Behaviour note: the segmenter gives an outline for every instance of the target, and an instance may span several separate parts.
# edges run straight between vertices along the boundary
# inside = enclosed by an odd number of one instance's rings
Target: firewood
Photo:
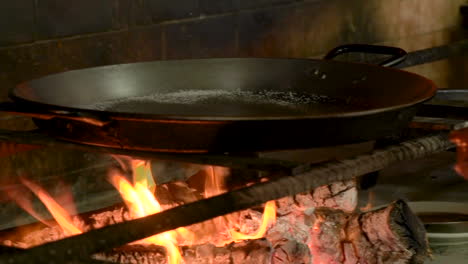
[[[323,207],[342,210],[346,212],[352,212],[356,210],[358,199],[358,194],[356,181],[354,179],[347,181],[339,181],[326,185],[321,186],[309,192],[298,194],[297,195],[283,198],[277,200],[277,211],[278,215],[285,215],[296,212],[302,212],[308,208]]]
[[[40,245],[46,243],[62,239],[67,237],[60,226],[54,220],[49,220],[47,225],[40,222],[35,223],[13,228],[9,230],[5,230],[0,233],[0,237],[3,239],[2,243],[7,246],[14,246],[20,248],[28,248]],[[92,229],[97,229],[105,226],[123,222],[132,219],[123,204],[119,204],[113,206],[101,209],[96,211],[83,214],[72,218],[74,225],[80,227],[80,229],[86,232]]]
[[[237,243],[232,243],[224,247],[215,247],[209,244],[194,247],[190,247],[184,250],[183,257],[186,263],[201,264],[217,263],[224,264],[271,264],[272,246],[266,239],[257,239],[255,240],[248,240]]]
[[[398,201],[385,208],[363,213],[350,213],[329,208],[312,208],[298,207],[296,212],[278,217],[275,225],[269,229],[265,239],[239,242],[220,247],[208,242],[222,239],[219,233],[215,232],[198,241],[203,244],[181,247],[184,258],[192,263],[207,263],[206,259],[216,259],[218,263],[245,263],[255,258],[255,262],[266,259],[266,252],[269,252],[270,263],[278,264],[283,263],[310,263],[311,251],[315,259],[327,263],[344,263],[348,264],[365,263],[374,263],[378,260],[384,263],[421,263],[427,252],[427,243],[424,236],[425,232],[420,222],[411,212],[404,202]],[[131,244],[113,250],[108,252],[95,255],[96,259],[120,263],[166,263],[167,259],[165,248],[153,245]],[[128,219],[128,215],[124,207],[116,207],[112,210],[89,215],[85,222],[93,228],[98,228],[104,225],[117,223]],[[243,233],[253,233],[259,226],[262,214],[258,211],[250,209],[239,213],[238,229]],[[57,227],[46,227],[39,231],[32,232],[25,236],[26,241],[7,244],[18,246],[37,242],[42,239],[48,241],[64,236]],[[206,231],[209,220],[203,224],[193,225],[188,229]],[[260,241],[267,241],[269,246],[263,249],[258,244],[265,243]],[[244,250],[254,247],[256,252],[247,254]],[[233,261],[240,258],[239,262]],[[312,245],[310,250],[308,244]]]
[[[422,263],[429,254],[429,249],[423,224],[410,210],[406,203],[402,201],[397,201],[384,208],[358,214],[348,214],[342,211],[326,208],[319,208],[314,213],[313,226],[311,230],[311,248],[314,259],[323,263],[345,263],[349,264],[366,263],[372,264],[377,263],[389,264],[398,263]]]
[[[292,263],[299,264],[311,263],[311,256],[307,245],[288,240],[284,240],[273,247],[267,239],[257,239],[255,240],[248,240],[236,243],[232,243],[222,247],[217,247],[209,243],[181,248],[181,253],[185,263],[196,264],[209,264],[213,263],[220,264],[288,264]],[[153,245],[133,244],[121,247],[108,252],[96,254],[93,257],[100,260],[124,264],[142,263],[153,264],[166,264],[168,259],[166,249],[161,246]]]
[[[258,239],[254,240],[250,240],[229,244],[223,247],[217,247],[209,243],[205,244],[181,248],[181,254],[185,263],[196,264],[208,264],[212,263],[221,264],[270,264],[273,252],[271,244],[265,239]],[[151,264],[166,264],[168,259],[165,247],[155,245],[133,244],[121,247],[108,252],[96,254],[94,257],[99,260],[110,261],[122,264],[144,263]],[[275,262],[278,263],[287,263],[285,262]]]
[[[167,264],[167,253],[165,248],[161,246],[155,245],[133,244],[135,245],[128,245],[106,252],[96,254],[92,257],[99,260],[122,264],[141,264]]]
[[[284,239],[278,242],[274,247],[273,256],[272,254],[271,264],[288,264],[292,263],[297,264],[308,264],[312,262],[312,257],[309,248],[306,244],[291,240]]]
[[[328,185],[322,186],[315,189],[311,192],[312,199],[310,205],[314,207],[324,207],[342,210],[346,212],[352,212],[356,210],[358,199],[358,193],[355,179],[347,181],[340,181],[332,183]],[[310,206],[300,199],[303,198],[303,195],[297,195],[296,200],[304,207],[308,208]]]

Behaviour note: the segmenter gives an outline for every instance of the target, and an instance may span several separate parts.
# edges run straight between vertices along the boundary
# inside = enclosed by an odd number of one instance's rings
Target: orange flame
[[[205,182],[204,196],[205,198],[209,198],[213,196],[221,194],[225,192],[224,185],[225,178],[227,175],[227,171],[226,169],[221,167],[208,166],[206,167],[207,171],[207,174]]]
[[[110,181],[120,193],[128,207],[131,215],[135,218],[138,218],[157,213],[162,211],[162,207],[148,188],[148,181],[138,182],[133,185],[115,171],[114,173],[110,175]],[[178,264],[182,262],[182,257],[177,244],[179,237],[186,239],[191,235],[189,231],[183,228],[178,228],[178,229],[162,233],[139,241],[139,243],[145,243],[159,245],[165,247],[168,253],[169,264]],[[138,162],[136,162],[131,165],[138,166],[142,164]]]
[[[49,193],[39,186],[31,181],[24,179],[22,179],[23,184],[27,187],[41,200],[65,233],[65,234],[70,235],[74,235],[81,234],[83,231],[74,224],[70,216],[66,210],[61,206],[51,197]]]

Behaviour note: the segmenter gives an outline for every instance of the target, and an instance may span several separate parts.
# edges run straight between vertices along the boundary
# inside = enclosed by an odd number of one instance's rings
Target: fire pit
[[[406,142],[353,159],[312,165],[293,165],[293,161],[278,161],[275,168],[268,173],[244,175],[243,182],[251,187],[235,186],[236,174],[225,167],[215,166],[186,165],[178,168],[178,181],[157,186],[158,176],[151,175],[154,170],[164,171],[164,162],[152,162],[153,169],[148,161],[113,155],[114,165],[109,168],[107,177],[121,195],[127,206],[121,204],[96,212],[73,216],[38,184],[25,178],[21,183],[43,202],[59,224],[54,224],[50,227],[42,225],[17,228],[3,234],[4,242],[10,252],[24,248],[31,248],[21,252],[13,252],[14,260],[18,263],[31,260],[48,262],[52,256],[60,259],[67,257],[74,261],[88,261],[92,258],[101,261],[167,263],[178,263],[180,258],[189,263],[198,263],[207,259],[226,259],[227,263],[251,262],[274,263],[309,263],[311,259],[328,263],[338,263],[353,259],[359,261],[380,259],[390,261],[422,261],[428,252],[423,226],[403,201],[397,201],[384,207],[368,211],[357,211],[357,184],[355,177],[383,168],[397,161],[421,157],[454,146],[441,136],[428,136]],[[274,161],[263,158],[229,157],[230,162],[240,167],[245,160],[265,167]],[[49,144],[61,144],[57,141],[50,140]],[[269,200],[261,207],[255,206]]]
[[[92,255],[93,259],[123,263],[202,263],[210,260],[219,263],[310,263],[313,257],[315,263],[339,263],[351,258],[354,262],[381,259],[391,263],[397,260],[421,262],[428,253],[423,226],[403,201],[397,201],[383,208],[359,212],[357,208],[357,188],[355,180],[333,182],[303,193],[268,202],[259,207],[253,207],[185,227],[181,227],[119,247]],[[91,234],[90,230],[103,231],[105,227],[137,219],[188,203],[186,216],[191,218],[197,214],[191,207],[195,201],[221,195],[243,194],[248,188],[227,190],[229,177],[234,177],[226,167],[202,166],[188,166],[183,169],[185,176],[191,171],[197,172],[184,180],[156,186],[149,162],[115,156],[118,165],[108,170],[108,178],[121,195],[126,205],[118,205],[96,212],[73,216],[39,185],[27,179],[22,180],[23,185],[37,196],[56,220],[14,229],[3,233],[3,245],[16,248],[33,248],[40,249],[42,244],[68,238],[72,239]],[[283,178],[263,177],[251,179],[250,183],[263,182],[274,185]],[[28,208],[21,200],[11,195],[23,208]],[[226,210],[232,210],[233,204],[226,204]],[[184,207],[179,207],[171,210],[175,213]],[[212,207],[213,211],[225,209]],[[282,194],[268,194],[267,190],[265,196]],[[162,221],[171,226],[172,222]],[[208,201],[200,201],[200,206]],[[31,210],[32,215],[40,215]]]

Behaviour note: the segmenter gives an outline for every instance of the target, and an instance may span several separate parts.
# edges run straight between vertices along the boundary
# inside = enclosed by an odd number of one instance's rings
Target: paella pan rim
[[[186,121],[211,121],[215,122],[220,121],[249,121],[272,120],[320,119],[327,118],[337,118],[356,117],[370,115],[378,113],[401,109],[430,100],[436,94],[437,88],[433,82],[419,75],[409,72],[391,68],[385,68],[385,71],[392,71],[401,72],[407,75],[411,75],[419,79],[424,79],[428,85],[425,93],[418,96],[419,99],[403,104],[397,104],[387,107],[379,107],[367,110],[363,110],[332,113],[321,113],[317,115],[301,115],[279,116],[218,116],[186,115],[176,115],[140,113],[120,112],[114,112],[90,109],[54,104],[49,104],[42,102],[27,99],[17,93],[17,89],[11,90],[9,95],[12,100],[25,106],[34,109],[39,109],[53,112],[58,111],[69,112],[73,114],[80,113],[88,113],[111,119],[142,120],[140,121],[148,120],[173,121],[177,120]],[[324,62],[323,60],[311,59],[266,58],[216,58],[214,59],[196,59],[174,60],[162,60],[157,62],[182,62],[186,61],[229,60],[247,60],[252,61],[256,60],[273,61],[287,60]],[[381,66],[351,62],[347,62],[325,61],[328,63],[336,63],[351,66],[356,65],[365,65],[368,67],[382,68]],[[135,64],[140,64],[153,63],[155,62],[139,62],[137,63],[132,63],[94,67],[93,69],[99,68],[102,69],[111,67]],[[50,75],[45,77],[55,76],[83,70],[79,69]],[[18,85],[18,88],[28,86],[33,80]]]
[[[266,116],[256,117],[243,116],[237,117],[228,117],[200,116],[158,115],[154,114],[136,113],[110,112],[76,108],[46,104],[22,99],[14,96],[9,96],[16,102],[18,102],[28,107],[36,107],[42,110],[46,109],[53,113],[69,113],[74,115],[76,114],[89,113],[95,115],[93,116],[117,120],[129,120],[171,122],[175,122],[179,121],[188,122],[192,121],[197,122],[201,121],[206,122],[219,122],[252,121],[299,120],[330,119],[353,118],[351,117],[367,116],[402,109],[431,100],[432,96],[428,98],[411,103],[392,107],[382,108],[371,110],[337,113],[339,114],[331,114],[294,116],[264,117]]]

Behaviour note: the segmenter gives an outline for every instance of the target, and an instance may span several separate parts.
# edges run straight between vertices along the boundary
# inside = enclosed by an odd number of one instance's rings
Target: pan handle
[[[345,45],[339,46],[333,49],[326,54],[324,58],[326,60],[330,60],[341,54],[358,52],[359,53],[366,53],[388,55],[392,55],[391,57],[377,64],[384,67],[390,67],[396,65],[406,59],[407,53],[406,51],[400,48],[394,47],[373,45],[363,44],[349,44]]]
[[[16,104],[12,102],[0,102],[0,112],[10,113],[11,114],[25,116],[38,119],[49,120],[54,118],[58,118],[70,120],[77,121],[89,124],[100,127],[102,127],[110,123],[110,120],[102,120],[96,116],[89,113],[73,113],[65,111],[46,111],[23,106],[20,107]]]

